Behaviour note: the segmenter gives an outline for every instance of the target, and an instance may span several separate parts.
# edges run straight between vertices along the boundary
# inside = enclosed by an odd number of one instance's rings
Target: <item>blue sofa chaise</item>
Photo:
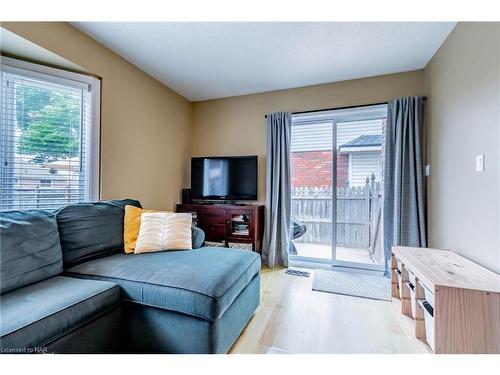
[[[139,202],[134,200],[115,200],[70,205],[54,212],[42,210],[10,211],[0,213],[0,263],[1,267],[0,328],[0,349],[2,353],[194,353],[227,353],[252,316],[259,303],[260,293],[260,257],[256,253],[244,250],[203,247],[204,232],[193,226],[193,250],[169,251],[136,255],[123,253],[123,230],[124,206],[129,204],[141,207]]]

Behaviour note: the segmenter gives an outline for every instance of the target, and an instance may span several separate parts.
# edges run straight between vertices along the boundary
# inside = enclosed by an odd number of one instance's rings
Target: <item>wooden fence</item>
[[[2,203],[11,209],[41,208],[48,209],[53,209],[61,207],[61,206],[81,201],[83,197],[78,188],[73,187],[71,188],[35,188],[25,189],[15,188],[10,197],[4,197]]]
[[[381,224],[379,217],[381,206],[381,191],[380,184],[373,173],[371,177],[367,177],[365,186],[337,188],[336,233],[337,246],[364,248],[369,248],[378,237],[376,232]],[[306,225],[307,231],[304,236],[296,240],[297,242],[323,244],[332,244],[332,187],[299,187],[292,189],[292,215]]]

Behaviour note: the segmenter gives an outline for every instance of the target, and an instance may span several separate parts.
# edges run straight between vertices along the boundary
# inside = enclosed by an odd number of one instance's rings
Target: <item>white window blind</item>
[[[0,178],[0,210],[40,208],[47,209],[54,209],[68,204],[98,199],[99,121],[99,81],[95,78],[11,59],[3,58],[1,67]]]

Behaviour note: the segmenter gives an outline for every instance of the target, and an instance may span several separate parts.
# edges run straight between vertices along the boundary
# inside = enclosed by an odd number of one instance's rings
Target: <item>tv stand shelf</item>
[[[216,204],[176,204],[176,212],[192,213],[199,227],[205,231],[206,241],[223,242],[228,246],[228,242],[243,243],[251,243],[253,251],[261,252],[262,246],[264,211],[264,205]]]

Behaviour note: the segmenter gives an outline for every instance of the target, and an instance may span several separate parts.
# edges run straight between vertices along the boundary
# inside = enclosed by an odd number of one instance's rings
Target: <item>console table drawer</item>
[[[221,209],[220,210],[214,209],[215,210],[210,210],[200,209],[198,215],[200,221],[212,224],[225,224],[226,222],[226,211]]]
[[[200,228],[204,230],[206,235],[207,240],[222,240],[226,237],[225,228],[226,228],[225,224],[206,224],[200,223]]]

